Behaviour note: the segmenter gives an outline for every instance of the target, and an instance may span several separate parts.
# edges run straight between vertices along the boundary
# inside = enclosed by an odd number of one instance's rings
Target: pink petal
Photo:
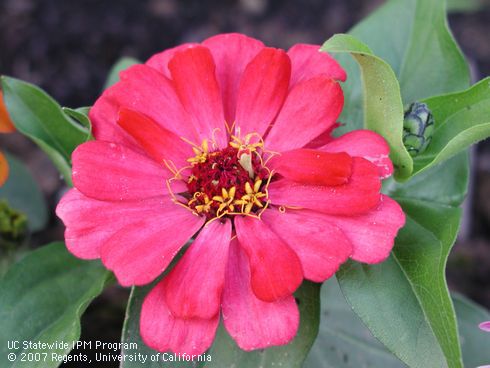
[[[480,322],[479,327],[480,329],[486,332],[490,332],[490,321],[486,321],[481,323]]]
[[[221,94],[215,73],[215,64],[211,52],[207,48],[200,46],[195,46],[175,53],[174,57],[170,61],[168,66],[174,81],[175,87],[181,101],[188,113],[192,116],[195,127],[201,140],[215,138],[218,146],[222,148],[226,146],[227,142],[223,105]]]
[[[92,126],[92,131],[94,136],[97,140],[106,141],[123,144],[136,150],[138,150],[138,146],[134,139],[119,126],[116,124],[119,108],[119,104],[115,101],[108,97],[107,89],[97,100],[90,110],[89,112],[89,116]]]
[[[381,194],[381,200],[378,206],[365,214],[351,217],[343,216],[326,216],[330,222],[340,228],[351,243],[353,247],[352,259],[369,264],[383,262],[389,255],[394,244],[394,240],[398,231],[405,223],[405,216],[401,208],[398,203],[387,196]]]
[[[182,105],[178,97],[175,89],[171,81],[163,75],[154,69],[146,65],[135,65],[120,73],[121,81],[108,89],[104,94],[106,97],[117,104],[119,108],[124,107],[140,113],[146,115],[162,127],[178,135],[193,141],[197,139],[197,133],[189,116]],[[116,124],[116,118],[112,123]]]
[[[341,81],[345,81],[347,77],[346,73],[336,60],[328,54],[324,52],[320,52],[320,46],[316,45],[301,44],[297,44],[288,50],[288,55],[291,60],[292,66],[291,85],[292,85],[311,78],[320,74],[323,74],[332,79]]]
[[[258,53],[264,46],[262,42],[253,38],[237,33],[217,35],[207,39],[202,44],[210,49],[216,64],[216,74],[220,87],[222,95],[226,122],[230,125],[235,121],[235,113],[237,101],[237,97],[240,79],[247,65]]]
[[[263,48],[247,66],[243,74],[240,82],[237,100],[236,117],[236,130],[242,137],[249,133],[258,133],[262,137],[282,107],[288,91],[291,68],[290,61],[286,53],[282,50],[270,48]]]
[[[391,175],[393,171],[393,165],[389,157],[390,148],[382,136],[374,132],[367,130],[357,130],[345,134],[338,138],[332,140],[322,147],[317,149],[329,152],[345,152],[352,156],[362,157],[378,166],[380,178],[385,178]]]
[[[306,210],[288,210],[282,213],[275,209],[268,209],[262,215],[263,221],[296,252],[301,261],[305,278],[317,282],[322,282],[334,275],[340,265],[348,259],[352,252],[352,245],[341,230],[331,222],[329,217],[325,215]]]
[[[279,205],[306,208],[328,214],[343,215],[352,215],[364,213],[377,206],[380,200],[380,196],[381,182],[378,175],[378,168],[368,161],[357,157],[353,157],[352,175],[347,184],[336,186],[322,186],[306,185],[293,182],[286,179],[281,179],[270,184],[268,188],[269,198],[273,204]]]
[[[293,296],[289,296],[274,302],[264,302],[255,296],[250,286],[250,272],[247,258],[235,241],[231,245],[222,305],[223,320],[226,329],[242,350],[249,351],[266,347],[288,344],[296,334],[299,324],[299,312]]]
[[[339,84],[326,76],[318,76],[314,78],[300,83],[292,88],[271,130],[266,139],[266,148],[275,151],[283,151],[302,147],[317,137],[323,132],[330,130],[341,113],[344,101],[343,93]]]
[[[347,183],[352,173],[352,158],[348,155],[344,153],[327,153],[316,150],[306,149],[297,149],[290,151],[284,152],[271,160],[268,167],[285,178],[300,183],[314,185],[329,185],[334,186]]]
[[[224,224],[217,220],[206,225],[178,263],[166,277],[166,288],[165,292],[167,304],[173,315],[182,318],[197,318],[210,319],[218,313],[224,284],[225,270],[228,257],[228,249],[231,237],[231,220],[225,220]]]
[[[199,355],[204,353],[211,345],[213,341],[219,321],[219,314],[210,319],[181,319],[173,316],[166,303],[165,292],[164,294],[166,279],[165,279],[155,286],[146,297],[142,306],[140,320],[140,330],[141,336],[146,345],[156,350],[163,352],[171,351],[177,354]]]
[[[172,176],[164,166],[156,163],[151,159],[138,153],[122,145],[99,141],[90,141],[77,147],[72,156],[73,166],[73,178],[74,186],[85,195],[95,199],[113,201],[131,200],[147,198],[169,194],[165,183],[166,179]],[[176,190],[185,190],[185,183],[178,181]]]
[[[109,202],[96,200],[86,197],[76,189],[72,189],[63,196],[56,209],[56,213],[66,226],[65,237],[67,248],[76,256],[83,259],[91,259],[100,258],[100,249],[114,233],[142,218],[158,215],[162,206],[176,206],[171,201],[171,197],[167,196],[156,197],[143,200],[126,202]]]
[[[133,221],[114,234],[101,248],[101,259],[105,266],[114,272],[120,284],[124,286],[137,285],[143,285],[152,281],[162,273],[168,266],[181,247],[196,233],[203,224],[206,219],[195,215],[189,210],[167,200],[156,207],[152,215],[143,217],[132,217]]]
[[[256,296],[263,301],[272,302],[290,295],[298,288],[302,281],[303,275],[300,260],[293,250],[274,233],[269,228],[264,222],[258,219],[250,217],[237,217],[235,219],[235,226],[239,243],[246,253],[249,259],[251,271],[251,286]]]
[[[176,52],[184,50],[188,48],[193,47],[199,45],[196,43],[185,43],[180,45],[163,51],[152,56],[145,64],[155,69],[164,75],[168,78],[171,78],[171,74],[168,67],[169,61],[172,59]]]
[[[175,134],[161,127],[151,119],[137,112],[123,108],[119,114],[118,124],[136,140],[149,156],[153,158],[157,163],[164,164],[167,160],[174,164],[173,167],[180,169],[188,165],[187,159],[194,156],[191,145],[185,142]]]

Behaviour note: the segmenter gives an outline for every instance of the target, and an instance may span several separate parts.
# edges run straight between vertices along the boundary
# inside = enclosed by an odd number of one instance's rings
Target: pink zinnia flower
[[[483,331],[488,332],[490,332],[490,321],[487,321],[483,322],[479,324],[479,328]]]
[[[185,44],[153,56],[145,64],[133,66],[121,74],[121,81],[103,93],[90,111],[96,140],[80,145],[73,154],[73,188],[61,201],[56,211],[67,227],[65,235],[67,247],[76,256],[86,259],[100,258],[124,286],[148,284],[159,277],[188,239],[196,238],[175,266],[146,297],[141,312],[140,329],[143,340],[153,349],[199,355],[211,346],[222,313],[225,328],[242,349],[249,350],[288,343],[295,336],[299,322],[298,308],[292,295],[304,279],[321,282],[331,277],[348,258],[367,263],[381,262],[388,257],[398,230],[404,223],[404,215],[398,204],[380,192],[381,180],[392,173],[389,149],[383,138],[370,131],[358,130],[333,139],[330,134],[343,107],[343,92],[338,82],[346,79],[345,72],[333,58],[318,51],[318,46],[299,44],[287,51],[265,47],[260,41],[238,34],[214,36],[200,44]]]

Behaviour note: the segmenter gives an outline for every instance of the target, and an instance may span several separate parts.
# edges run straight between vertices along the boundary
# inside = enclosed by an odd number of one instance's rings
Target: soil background
[[[144,0],[136,1],[124,0],[112,1],[88,0],[70,1],[48,0],[0,0],[0,73],[38,84],[64,106],[76,107],[92,105],[99,95],[110,67],[120,56],[132,56],[143,61],[155,53],[183,42],[198,41],[215,34],[225,32],[241,32],[260,39],[269,45],[286,49],[297,42],[320,44],[335,33],[344,32],[381,4],[382,0],[287,0],[283,1],[275,0]],[[450,258],[448,270],[448,280],[451,287],[490,309],[490,140],[479,144],[473,152],[471,189],[466,205],[462,232]],[[24,160],[40,183],[51,209],[50,226],[33,237],[33,247],[63,238],[63,227],[54,215],[54,207],[65,189],[56,171],[46,156],[35,145],[17,133],[0,137],[0,146]],[[450,14],[450,26],[472,66],[475,81],[490,74],[490,6],[484,6],[476,11]],[[83,318],[83,340],[119,341],[128,290],[116,286],[108,289],[89,307]]]

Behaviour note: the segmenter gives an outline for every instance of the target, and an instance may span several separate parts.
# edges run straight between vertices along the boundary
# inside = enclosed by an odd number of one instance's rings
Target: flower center
[[[248,134],[243,140],[233,135],[232,140],[225,149],[210,151],[208,142],[204,140],[200,146],[192,146],[195,156],[188,159],[190,165],[190,175],[187,179],[187,193],[183,194],[188,203],[181,203],[198,215],[202,215],[209,219],[219,218],[228,215],[241,215],[260,216],[261,212],[267,207],[268,203],[267,187],[272,176],[271,172],[265,165],[263,158],[263,140],[256,134]]]

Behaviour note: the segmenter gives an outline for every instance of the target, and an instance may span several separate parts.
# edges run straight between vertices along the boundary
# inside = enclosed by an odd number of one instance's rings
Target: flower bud
[[[405,110],[403,128],[403,142],[409,153],[413,157],[425,151],[431,140],[434,129],[434,118],[428,106],[424,103],[418,102],[414,102]]]
[[[4,245],[9,244],[12,242],[18,242],[22,240],[25,236],[27,231],[27,219],[25,215],[20,213],[9,207],[6,201],[0,201],[0,244],[2,244],[2,250]]]

